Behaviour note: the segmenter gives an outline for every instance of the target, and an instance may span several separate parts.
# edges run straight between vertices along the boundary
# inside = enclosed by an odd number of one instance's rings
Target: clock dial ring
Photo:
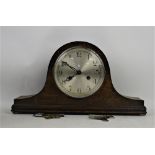
[[[105,74],[105,70],[103,62],[99,55],[93,50],[89,48],[77,46],[75,46],[64,50],[58,57],[55,62],[54,66],[54,70],[53,75],[54,73],[54,79],[59,89],[65,94],[71,97],[78,98],[82,98],[87,97],[95,93],[101,86],[104,80]]]

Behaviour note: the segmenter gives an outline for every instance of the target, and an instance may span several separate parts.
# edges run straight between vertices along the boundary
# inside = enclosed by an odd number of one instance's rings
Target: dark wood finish
[[[146,109],[144,105],[144,101],[140,99],[135,98],[131,98],[125,97],[121,95],[117,92],[113,86],[111,78],[110,70],[108,62],[106,57],[101,50],[97,47],[89,43],[77,41],[78,42],[72,42],[65,45],[61,47],[56,51],[51,60],[48,69],[47,77],[45,85],[43,89],[37,94],[32,96],[22,97],[16,98],[12,107],[12,112],[15,113],[44,113],[71,114],[105,114],[126,115],[145,115],[146,113]],[[55,81],[54,80],[53,70],[54,64],[59,55],[65,50],[69,48],[75,46],[79,46],[92,49],[93,50],[100,56],[104,63],[106,72],[105,79],[101,87],[97,92],[90,96],[85,98],[80,99],[76,99],[68,96],[61,92],[56,85]]]

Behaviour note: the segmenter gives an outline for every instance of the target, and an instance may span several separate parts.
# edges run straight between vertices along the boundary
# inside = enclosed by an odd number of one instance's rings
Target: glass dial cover
[[[99,55],[94,51],[92,49],[76,46],[78,47],[73,47],[66,50],[60,54],[60,55],[57,59],[54,65],[54,79],[56,83],[56,84],[61,91],[67,95],[76,98],[83,98],[91,95],[95,93],[101,86],[104,80],[105,75],[105,71],[103,62]]]

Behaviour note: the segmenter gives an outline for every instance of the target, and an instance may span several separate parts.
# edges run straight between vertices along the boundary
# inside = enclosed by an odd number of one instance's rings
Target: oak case
[[[136,98],[131,98],[123,96],[116,91],[112,83],[109,65],[106,57],[100,49],[94,45],[87,42],[75,41],[77,42],[72,42],[62,46],[55,52],[51,59],[48,69],[47,78],[44,86],[42,90],[38,94],[31,96],[24,96],[14,99],[14,103],[11,109],[13,113],[43,113],[64,114],[103,114],[126,115],[146,115],[146,108],[144,105],[144,100]],[[84,98],[73,98],[66,95],[59,90],[54,80],[53,69],[55,62],[60,54],[64,51],[69,48],[73,47],[76,46],[80,46],[85,48],[89,48],[96,52],[101,58],[104,64],[105,68],[105,72],[106,72],[104,81],[102,85],[99,90],[92,95]]]

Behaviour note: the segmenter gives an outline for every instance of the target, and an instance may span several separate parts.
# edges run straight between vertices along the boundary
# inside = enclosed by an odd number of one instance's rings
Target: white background
[[[2,27],[2,110],[1,115],[2,123],[2,127],[153,127],[153,52],[153,27]],[[35,94],[41,90],[45,82],[47,69],[49,62],[54,52],[61,46],[71,41],[87,41],[99,47],[104,53],[108,59],[110,65],[113,84],[117,91],[124,95],[136,97],[139,97],[145,100],[145,104],[148,114],[145,116],[117,116],[109,122],[105,122],[90,120],[85,116],[67,116],[58,120],[45,120],[42,118],[34,118],[30,115],[15,115],[10,112],[11,106],[13,103],[13,99],[19,96]]]
[[[84,154],[95,155],[93,154],[104,155],[102,154],[111,155],[113,154],[118,155],[132,155],[130,154],[154,155],[154,144],[155,134],[154,129],[90,129],[86,129],[0,129],[0,139],[1,153],[5,155],[10,154],[22,155],[20,154],[27,155],[28,153],[42,155],[42,154],[69,155],[76,154],[74,155]],[[141,25],[154,26],[155,22],[154,18],[155,10],[154,8],[155,4],[154,0],[90,0],[52,0],[0,0],[0,25],[20,25],[39,25],[43,26],[50,25],[59,25],[66,26],[64,25],[77,26],[81,25],[85,26],[90,25],[100,26],[107,25],[105,26],[113,25],[132,26]],[[155,65],[155,47],[154,49],[154,67]],[[155,81],[154,83],[154,97],[155,95]],[[155,77],[155,70],[154,72],[154,79]],[[155,37],[155,30],[154,35]],[[154,44],[155,46],[155,39]]]

